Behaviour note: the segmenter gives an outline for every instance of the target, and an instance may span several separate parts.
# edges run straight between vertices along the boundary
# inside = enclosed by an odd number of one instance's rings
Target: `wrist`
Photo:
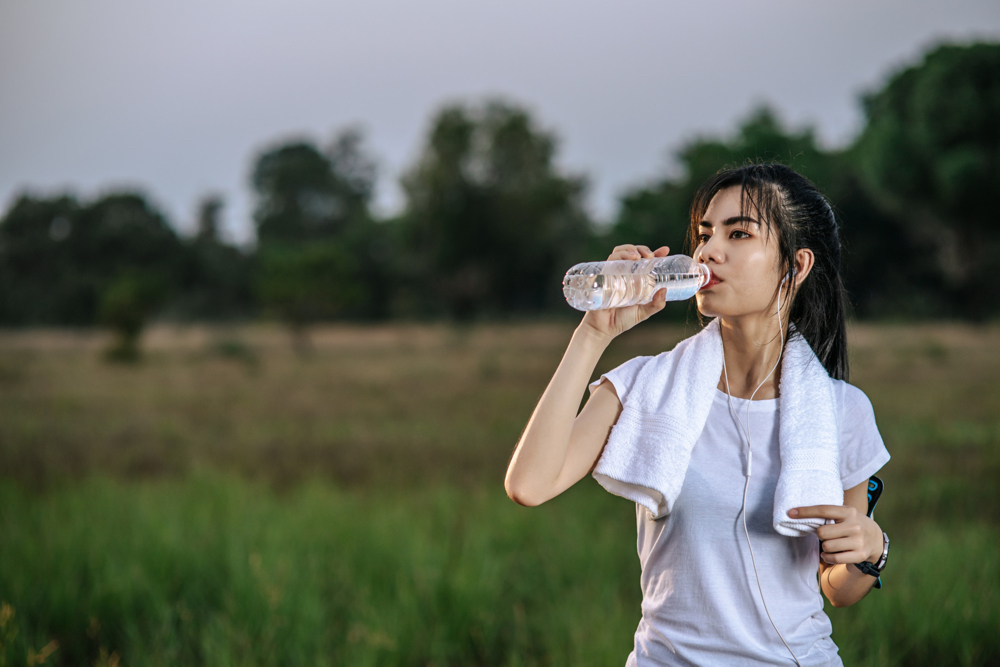
[[[613,339],[613,337],[599,331],[585,322],[581,322],[574,332],[573,338],[586,347],[591,348],[599,352],[603,352]]]
[[[859,563],[855,563],[855,567],[863,573],[870,576],[878,578],[885,566],[887,561],[889,541],[886,534],[882,531],[881,536],[881,546],[878,553],[874,555],[870,555],[867,560]],[[875,587],[881,587],[878,582]]]
[[[865,561],[876,565],[882,556],[884,544],[884,538],[882,529],[872,520],[871,526],[868,532],[868,538],[866,541],[868,548],[868,555]]]

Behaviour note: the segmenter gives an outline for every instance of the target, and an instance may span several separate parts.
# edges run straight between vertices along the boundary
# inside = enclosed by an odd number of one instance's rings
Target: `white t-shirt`
[[[658,521],[644,507],[637,505],[638,551],[641,564],[642,615],[626,667],[648,667],[666,665],[795,665],[768,618],[761,602],[741,517],[747,444],[731,413],[726,394],[718,389],[705,427],[694,447],[683,485],[672,512]],[[772,523],[773,502],[780,465],[778,435],[779,399],[753,401],[750,407],[750,430],[753,449],[753,471],[747,496],[747,523],[761,584],[771,617],[803,666],[842,666],[818,584],[819,544],[817,536],[787,537],[775,532]],[[843,409],[840,430],[840,467],[845,490],[864,482],[890,459],[878,432],[871,403],[860,389],[841,381],[833,381]],[[591,385],[591,392],[606,378],[613,384],[623,406],[641,367],[652,357],[637,357],[613,370]],[[747,399],[732,399],[741,420],[746,421]]]

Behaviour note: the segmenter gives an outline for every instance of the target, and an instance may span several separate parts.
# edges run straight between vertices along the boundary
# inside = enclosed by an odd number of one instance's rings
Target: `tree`
[[[181,279],[181,293],[169,307],[170,315],[183,319],[222,320],[248,316],[254,311],[255,297],[253,290],[253,258],[236,247],[226,243],[220,238],[221,220],[226,201],[219,195],[209,193],[198,202],[197,234],[184,243],[186,261]]]
[[[484,313],[536,312],[563,303],[560,285],[562,273],[580,259],[590,228],[581,203],[586,186],[582,178],[562,175],[554,167],[556,140],[550,133],[538,129],[526,110],[500,101],[490,101],[478,106],[452,105],[440,111],[434,119],[428,141],[418,161],[402,179],[408,203],[403,218],[406,275],[411,277],[408,294],[403,297],[424,312],[443,312],[462,320]]]
[[[259,243],[282,242],[302,242],[330,238],[344,232],[347,228],[370,218],[368,208],[375,179],[375,165],[363,149],[363,139],[358,129],[346,129],[337,136],[325,154],[311,143],[303,141],[279,146],[260,154],[253,171],[252,183],[258,197],[254,215]]]
[[[90,324],[94,322],[98,290],[77,259],[74,244],[82,231],[80,227],[81,205],[75,197],[67,195],[41,199],[26,193],[19,196],[0,222],[0,321],[6,324]]]
[[[149,317],[164,301],[168,288],[161,276],[151,272],[134,270],[120,274],[106,286],[100,297],[98,315],[100,323],[111,328],[116,335],[116,340],[107,351],[107,355],[110,360],[128,362],[138,361],[140,354],[139,337]]]
[[[367,294],[364,284],[354,279],[358,271],[358,261],[343,244],[335,241],[316,241],[300,245],[282,244],[266,244],[258,250],[258,264],[260,271],[259,294],[262,301],[290,327],[296,351],[303,353],[312,350],[306,330],[309,324],[319,321],[336,319],[366,298]]]
[[[196,239],[200,241],[220,242],[219,230],[221,213],[224,208],[225,202],[221,195],[215,194],[209,194],[202,198],[198,205],[198,214]]]
[[[384,231],[372,218],[369,208],[375,177],[375,164],[364,149],[362,135],[354,128],[340,132],[325,152],[308,142],[296,142],[272,148],[259,156],[251,178],[258,197],[254,215],[258,236],[256,292],[267,309],[287,322],[294,332],[297,350],[307,349],[306,327],[310,322],[348,317],[376,318],[387,312],[390,260],[382,255]]]
[[[69,194],[52,198],[41,198],[26,194],[21,195],[0,222],[0,278],[3,282],[3,301],[0,312],[5,322],[13,324],[66,324],[83,325],[97,323],[101,297],[111,284],[124,274],[137,271],[155,276],[168,292],[176,287],[183,262],[183,250],[179,239],[162,215],[139,192],[111,193],[83,206]]]
[[[1000,286],[992,270],[1000,260],[1000,228],[993,199],[1000,185],[1000,44],[977,43],[965,46],[943,45],[926,54],[921,63],[896,72],[882,89],[863,98],[867,124],[858,142],[856,157],[871,189],[884,205],[905,221],[905,230],[910,236],[935,245],[937,267],[948,287],[955,314],[979,320],[1000,311]]]

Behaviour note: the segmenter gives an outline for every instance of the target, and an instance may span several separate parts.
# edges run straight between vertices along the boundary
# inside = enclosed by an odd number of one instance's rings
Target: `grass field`
[[[137,365],[107,364],[100,355],[108,341],[99,334],[58,331],[7,332],[0,335],[0,600],[0,665],[36,664],[485,665],[623,665],[640,612],[633,507],[587,480],[549,504],[531,510],[514,506],[503,493],[502,479],[510,451],[564,349],[572,327],[553,323],[452,328],[445,326],[328,327],[314,332],[314,353],[296,357],[284,331],[263,326],[224,329],[160,327],[147,336],[145,361]],[[848,609],[828,609],[846,665],[984,665],[1000,663],[1000,384],[1000,328],[860,326],[851,330],[853,382],[868,393],[893,459],[881,474],[888,485],[876,517],[894,540],[883,588]],[[648,324],[620,338],[605,355],[598,373],[634,356],[659,352],[693,331]]]

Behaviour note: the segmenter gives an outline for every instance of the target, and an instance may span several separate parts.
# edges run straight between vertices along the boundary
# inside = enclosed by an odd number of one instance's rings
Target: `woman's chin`
[[[724,304],[713,303],[709,300],[701,301],[700,299],[698,305],[698,310],[701,316],[707,318],[724,318],[734,320],[748,317],[773,318],[775,313],[764,310],[749,311],[745,308],[735,308],[731,307],[727,308]]]
[[[714,318],[725,317],[738,317],[746,314],[745,309],[729,307],[714,295],[710,294],[699,294],[696,295],[696,300],[699,313],[704,317]]]
[[[701,315],[705,317],[718,317],[724,314],[715,302],[712,294],[699,293],[695,296],[698,310]]]

